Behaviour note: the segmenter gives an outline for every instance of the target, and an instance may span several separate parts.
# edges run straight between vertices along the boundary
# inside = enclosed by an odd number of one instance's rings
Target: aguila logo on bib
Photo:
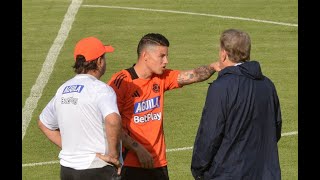
[[[146,111],[154,109],[160,107],[160,96],[155,97],[150,99],[135,103],[134,106],[134,114],[140,113]]]
[[[84,87],[84,85],[69,85],[71,86],[66,86],[64,89],[62,94],[73,93],[74,92],[81,93],[81,92]]]

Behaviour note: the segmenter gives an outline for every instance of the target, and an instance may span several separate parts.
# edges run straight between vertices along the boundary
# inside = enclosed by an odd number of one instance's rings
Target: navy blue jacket
[[[281,129],[282,121],[279,101],[275,87],[271,80],[264,76],[261,71],[260,64],[256,61],[249,61],[237,66],[233,66],[227,67],[220,71],[216,80],[209,86],[206,99],[194,145],[191,166],[192,175],[197,179],[206,179],[223,180],[227,179],[244,180],[277,180],[281,179],[281,174],[278,153],[277,143],[281,136]]]

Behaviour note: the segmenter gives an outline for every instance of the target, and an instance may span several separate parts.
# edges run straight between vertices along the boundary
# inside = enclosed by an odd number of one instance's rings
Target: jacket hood
[[[218,77],[228,74],[234,74],[242,76],[246,76],[247,78],[254,79],[263,79],[263,74],[262,74],[259,62],[255,61],[248,61],[236,66],[229,66],[225,68],[219,72]]]

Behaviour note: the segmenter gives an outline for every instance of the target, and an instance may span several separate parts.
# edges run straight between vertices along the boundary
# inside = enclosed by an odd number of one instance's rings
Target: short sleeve
[[[43,110],[40,115],[39,118],[40,120],[47,128],[51,130],[55,130],[59,128],[57,119],[56,112],[55,108],[54,103],[56,99],[56,97],[53,97]]]
[[[119,114],[119,112],[117,104],[117,98],[114,90],[108,85],[106,85],[106,91],[105,93],[101,93],[100,97],[98,99],[98,107],[104,118],[108,115],[112,113],[116,113]]]
[[[178,70],[171,70],[169,69],[165,71],[163,75],[164,75],[165,79],[165,90],[169,90],[177,88],[181,88],[180,87],[178,83],[178,76],[180,73],[180,71]]]

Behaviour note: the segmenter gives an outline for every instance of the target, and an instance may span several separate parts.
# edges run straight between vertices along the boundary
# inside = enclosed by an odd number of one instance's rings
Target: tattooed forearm
[[[209,66],[201,66],[195,69],[186,71],[181,71],[181,72],[178,77],[178,83],[181,85],[186,85],[191,84],[196,82],[200,82],[205,80],[209,78],[214,74],[215,70],[208,65]]]
[[[132,145],[132,146],[136,148],[138,145],[138,143],[137,142],[133,142]]]
[[[209,66],[202,66],[200,67],[199,67],[195,69],[194,70],[195,73],[198,78],[197,81],[200,82],[198,81],[203,81],[207,79],[212,76],[215,71]]]
[[[124,146],[129,149],[134,149],[138,147],[139,145],[135,140],[130,137],[127,133],[123,132],[122,137],[122,141]]]

